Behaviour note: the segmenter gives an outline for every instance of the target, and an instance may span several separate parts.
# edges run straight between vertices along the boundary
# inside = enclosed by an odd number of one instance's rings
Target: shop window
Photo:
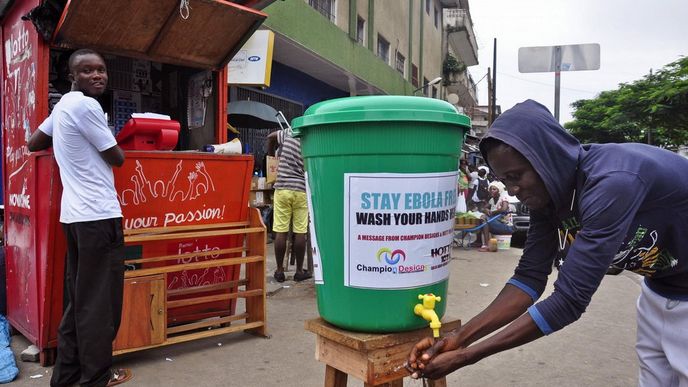
[[[412,69],[411,80],[412,84],[414,87],[418,87],[419,86],[418,81],[418,67],[414,64],[412,64]]]
[[[365,46],[365,20],[359,16],[358,15],[357,22],[357,42],[362,45]]]
[[[315,9],[325,17],[329,19],[331,22],[335,22],[335,10],[334,6],[335,0],[309,0],[309,5]]]
[[[389,63],[389,53],[390,43],[380,35],[378,33],[377,53],[378,57],[382,59],[385,63]]]
[[[405,75],[405,58],[401,53],[397,52],[396,55],[395,65],[395,69],[403,76]]]

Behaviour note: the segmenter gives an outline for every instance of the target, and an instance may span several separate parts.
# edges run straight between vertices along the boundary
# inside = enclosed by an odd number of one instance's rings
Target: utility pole
[[[490,126],[496,118],[496,92],[497,76],[496,78],[497,70],[497,39],[494,37],[493,57],[492,78],[492,88],[491,111],[491,116],[492,120],[489,122]]]
[[[492,87],[491,70],[488,66],[487,74],[488,94],[488,105],[487,116],[488,128],[490,127],[493,121],[492,99],[492,95],[493,91]]]

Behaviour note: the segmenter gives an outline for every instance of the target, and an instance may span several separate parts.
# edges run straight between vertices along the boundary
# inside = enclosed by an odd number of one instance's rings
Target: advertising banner
[[[429,285],[448,278],[457,192],[457,171],[444,173],[392,174],[386,173],[344,174],[344,286],[383,289],[401,289]]]

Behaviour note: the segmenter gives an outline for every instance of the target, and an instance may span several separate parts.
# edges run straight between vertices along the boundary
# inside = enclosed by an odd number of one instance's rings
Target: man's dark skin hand
[[[408,358],[408,365],[413,371],[411,377],[416,378],[424,377],[434,379],[444,376],[453,371],[476,362],[492,354],[521,345],[541,337],[542,333],[528,314],[524,314],[533,301],[527,294],[514,286],[507,284],[491,304],[484,310],[456,331],[436,342],[431,338],[423,339],[412,348]],[[470,344],[510,323],[508,327],[488,339],[476,344]]]

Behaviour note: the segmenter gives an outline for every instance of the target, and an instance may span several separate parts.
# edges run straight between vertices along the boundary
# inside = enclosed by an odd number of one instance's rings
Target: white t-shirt
[[[53,138],[54,154],[58,164],[63,188],[60,222],[71,223],[123,217],[114,185],[114,178],[112,168],[99,153],[116,145],[116,140],[108,127],[105,115],[99,103],[93,98],[84,96],[82,92],[72,91],[63,96],[55,106],[50,116],[39,126],[39,130]]]

